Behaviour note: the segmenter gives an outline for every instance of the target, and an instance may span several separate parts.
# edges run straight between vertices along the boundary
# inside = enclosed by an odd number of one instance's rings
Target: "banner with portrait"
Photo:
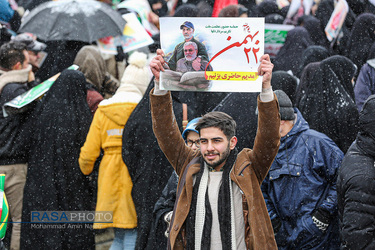
[[[264,18],[172,18],[166,17],[160,19],[160,35],[161,47],[164,52],[166,63],[164,66],[166,70],[160,74],[160,88],[175,91],[198,91],[221,92],[260,92],[262,84],[262,77],[258,75],[258,67],[260,63],[260,58],[264,53]]]

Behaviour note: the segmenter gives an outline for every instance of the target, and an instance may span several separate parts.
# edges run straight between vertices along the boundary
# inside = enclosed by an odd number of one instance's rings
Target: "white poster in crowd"
[[[127,1],[123,1],[117,5],[117,9],[126,9],[136,14],[139,18],[143,26],[146,30],[151,36],[159,33],[159,29],[151,22],[149,21],[149,17],[152,13],[152,9],[151,8],[148,0],[125,0]]]
[[[346,1],[347,0],[338,0],[334,10],[331,15],[330,19],[327,24],[325,28],[325,32],[328,40],[331,41],[338,37],[347,14],[349,10],[349,7]]]
[[[260,58],[264,53],[264,18],[169,18],[160,18],[160,35],[161,47],[164,52],[166,62],[165,71],[161,73],[160,82],[161,89],[180,91],[237,92],[260,92],[262,84],[262,77],[258,75],[258,67],[260,63]]]
[[[266,23],[265,26],[265,49],[264,47],[265,54],[269,54],[271,58],[275,58],[281,47],[284,45],[287,34],[288,31],[294,28],[294,26],[293,25],[289,25],[273,24]]]
[[[122,46],[124,53],[135,50],[139,48],[147,46],[153,43],[153,40],[146,31],[145,29],[139,21],[134,13],[123,14],[122,16],[127,22],[124,28],[122,36],[112,37],[112,36],[99,39],[97,42],[99,48],[103,53],[117,55],[117,46]]]

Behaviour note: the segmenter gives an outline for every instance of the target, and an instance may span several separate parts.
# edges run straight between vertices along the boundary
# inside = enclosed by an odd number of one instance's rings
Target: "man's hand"
[[[201,59],[199,55],[194,61],[193,59],[192,66],[195,71],[199,71],[201,66]]]
[[[153,58],[151,62],[150,63],[150,67],[152,72],[155,77],[155,80],[158,81],[159,81],[160,73],[160,71],[164,71],[164,69],[163,65],[166,64],[166,63],[163,57],[164,57],[164,52],[160,49],[158,49],[157,52],[157,56]]]
[[[263,76],[262,84],[262,88],[265,89],[267,89],[271,87],[271,84],[272,72],[274,65],[271,63],[270,58],[268,54],[264,54],[260,59],[261,64],[259,65],[258,70],[258,74],[259,76]]]

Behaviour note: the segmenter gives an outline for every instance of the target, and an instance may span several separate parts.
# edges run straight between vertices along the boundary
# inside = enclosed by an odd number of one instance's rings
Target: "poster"
[[[161,72],[160,81],[160,88],[168,90],[181,91],[235,92],[260,92],[262,84],[262,77],[257,75],[258,67],[260,63],[259,59],[264,53],[264,18],[166,18],[160,18],[160,35],[161,47],[164,52],[166,63],[164,72]]]
[[[339,0],[336,5],[334,10],[331,15],[330,19],[327,24],[325,28],[325,31],[327,38],[330,42],[336,38],[337,38],[341,30],[343,24],[345,20],[347,14],[349,10],[348,4],[347,4],[346,0]]]
[[[149,17],[152,13],[151,14],[152,11],[149,2],[146,0],[125,0],[127,1],[123,1],[117,5],[117,9],[125,8],[126,9],[135,13],[136,13],[139,18],[142,25],[151,36],[159,33],[159,29],[152,23],[149,21]]]
[[[97,41],[98,46],[101,52],[116,55],[117,53],[117,49],[116,47],[121,45],[125,53],[143,47],[150,45],[155,41],[151,38],[148,34],[142,25],[139,21],[134,13],[129,13],[122,16],[127,22],[123,31],[123,35],[115,37],[108,37],[102,38]]]
[[[275,58],[281,47],[284,45],[287,34],[288,31],[294,28],[294,26],[292,25],[272,24],[266,23],[265,26],[265,54],[269,54],[271,58]]]

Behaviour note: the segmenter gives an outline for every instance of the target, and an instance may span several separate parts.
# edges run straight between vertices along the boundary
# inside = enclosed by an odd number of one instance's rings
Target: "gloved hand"
[[[172,216],[173,212],[174,211],[169,211],[171,212],[167,212],[164,216],[164,220],[167,224],[167,230],[165,231],[165,235],[168,239],[169,235],[169,229]]]
[[[115,60],[118,62],[124,61],[126,57],[126,55],[123,50],[122,46],[118,46],[116,47],[117,49],[117,55],[115,55]]]
[[[323,209],[318,209],[314,211],[312,215],[312,219],[314,223],[321,231],[325,232],[329,225],[330,221],[330,216],[329,212]]]

